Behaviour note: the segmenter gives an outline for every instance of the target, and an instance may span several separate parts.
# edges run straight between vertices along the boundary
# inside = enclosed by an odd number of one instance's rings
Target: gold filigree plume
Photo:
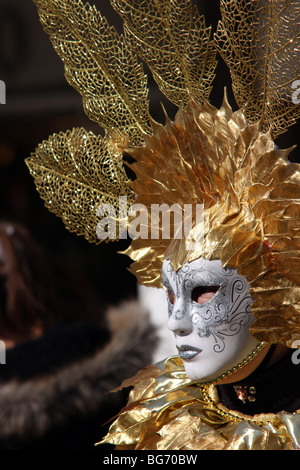
[[[299,59],[300,45],[300,4],[298,0],[255,1],[251,0],[220,0],[221,18],[215,37],[216,47],[229,68],[232,80],[232,86],[236,102],[243,111],[248,122],[252,123],[260,121],[262,131],[271,130],[273,138],[286,131],[300,117],[300,104],[292,101],[293,84],[297,84],[300,77],[300,63]]]
[[[217,64],[215,47],[212,38],[211,27],[206,27],[204,17],[199,15],[197,7],[193,6],[189,0],[111,0],[112,5],[124,20],[124,28],[127,41],[130,46],[145,62],[150,69],[154,78],[163,94],[176,106],[183,108],[187,105],[190,98],[194,99],[197,103],[202,103],[204,98],[209,98],[212,87],[212,82],[215,76],[214,72]]]
[[[129,195],[127,209],[133,201],[125,173],[121,168],[122,162],[121,151],[124,147],[143,144],[144,136],[151,133],[151,119],[148,108],[147,78],[132,46],[136,42],[129,38],[130,24],[128,20],[126,37],[117,33],[95,7],[78,0],[34,0],[38,10],[40,20],[56,51],[63,60],[66,80],[82,95],[84,109],[89,118],[98,123],[105,131],[105,137],[98,139],[86,131],[74,129],[66,134],[53,135],[38,148],[26,162],[34,179],[37,187],[48,208],[62,219],[69,230],[85,237],[90,241],[98,243],[102,241],[96,235],[97,226],[96,203],[113,204],[118,218],[118,197]],[[153,19],[153,27],[147,32],[144,28],[142,40],[146,43],[144,48],[139,40],[139,51],[147,51],[155,35],[156,45],[146,59],[160,85],[170,99],[178,104],[187,102],[190,95],[201,101],[205,89],[210,87],[215,66],[216,51],[212,50],[211,33],[188,0],[167,0],[163,2],[151,1],[141,3],[141,7],[150,9],[154,15],[147,15],[148,26]],[[135,22],[141,18],[135,2],[117,1],[114,6],[132,13]],[[159,47],[158,39],[169,23],[164,49]],[[85,173],[74,172],[74,154],[77,155],[77,164],[84,168]],[[103,163],[109,160],[109,168],[118,168],[118,171],[102,171]],[[88,135],[90,144],[88,153],[84,152],[86,141],[81,139]],[[96,180],[89,175],[94,172],[98,173]],[[173,23],[167,21],[168,14]],[[182,57],[183,47],[186,51]]]
[[[41,23],[45,31],[49,36],[55,50],[64,63],[65,75],[67,81],[82,95],[84,109],[89,118],[97,123],[106,131],[107,135],[118,141],[124,141],[131,144],[138,144],[142,142],[142,137],[144,133],[150,132],[150,126],[147,95],[147,78],[135,54],[130,47],[127,47],[123,39],[93,5],[85,4],[80,0],[33,0],[37,7]]]
[[[79,235],[83,235],[89,242],[100,243],[97,233],[97,225],[99,221],[97,214],[97,208],[101,204],[110,204],[118,209],[120,194],[127,196],[128,206],[134,202],[135,196],[129,186],[129,181],[124,170],[122,154],[118,148],[108,139],[98,136],[81,128],[76,128],[71,131],[63,132],[53,135],[39,145],[35,152],[26,162],[35,181],[36,186],[47,208],[61,218],[67,229]],[[115,216],[120,217],[117,211]]]

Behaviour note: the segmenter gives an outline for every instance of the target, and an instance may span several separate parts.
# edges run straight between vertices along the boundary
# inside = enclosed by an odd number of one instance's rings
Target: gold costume
[[[248,416],[242,413],[230,410],[220,403],[214,384],[198,385],[186,376],[180,357],[170,357],[166,361],[140,371],[136,376],[123,382],[123,387],[134,386],[129,399],[128,405],[123,409],[118,418],[112,425],[109,433],[103,441],[115,444],[118,449],[153,450],[292,450],[300,446],[300,415],[296,413],[259,414],[254,416]]]
[[[292,100],[293,86],[299,79],[299,2],[290,0],[280,1],[220,0],[221,20],[214,35],[190,0],[111,0],[112,5],[124,20],[124,35],[120,35],[94,7],[77,0],[34,0],[43,26],[64,63],[66,80],[82,95],[85,113],[105,130],[103,138],[81,128],[55,134],[39,145],[27,163],[38,190],[47,207],[62,219],[68,229],[95,243],[102,242],[97,236],[97,206],[110,203],[116,209],[115,218],[120,222],[119,197],[126,196],[128,205],[139,203],[148,208],[153,204],[204,204],[204,239],[190,250],[186,238],[133,239],[126,253],[134,261],[130,268],[141,285],[161,287],[161,268],[164,259],[169,259],[174,271],[200,257],[210,260],[221,259],[223,266],[237,269],[239,274],[247,277],[254,302],[251,309],[256,319],[249,332],[260,342],[278,343],[291,348],[300,339],[299,284],[300,271],[299,258],[299,166],[288,161],[290,150],[279,150],[273,140],[288,129],[300,115],[300,104]],[[180,359],[171,357],[163,364],[143,370],[133,381],[134,387],[127,407],[123,410],[104,441],[136,449],[295,449],[299,443],[299,417],[297,413],[261,414],[254,417],[227,410],[220,404],[213,384],[197,385],[186,377]],[[179,109],[173,121],[168,117],[164,126],[153,121],[149,113],[147,79],[139,58],[147,64],[160,90]],[[234,95],[239,109],[233,113],[225,94],[222,106],[218,110],[208,102],[217,63],[217,52],[229,67]],[[125,173],[123,158],[125,151],[136,160],[131,166],[137,177],[132,181]],[[192,233],[197,240],[198,228],[193,219]],[[169,229],[175,233],[171,220]]]

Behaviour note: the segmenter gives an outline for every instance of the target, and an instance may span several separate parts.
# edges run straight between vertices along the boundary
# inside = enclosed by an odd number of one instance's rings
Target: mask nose
[[[189,306],[185,302],[181,302],[179,298],[174,305],[172,313],[168,321],[168,329],[178,336],[186,336],[192,333],[193,329],[193,325],[189,310]]]

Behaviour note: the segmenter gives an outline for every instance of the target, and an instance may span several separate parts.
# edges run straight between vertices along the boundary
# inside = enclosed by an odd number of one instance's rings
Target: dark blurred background
[[[25,225],[42,245],[95,287],[100,297],[105,301],[111,303],[136,295],[136,280],[127,270],[131,260],[117,252],[127,247],[128,242],[103,244],[97,246],[90,244],[82,237],[78,237],[68,232],[61,221],[47,210],[39,197],[24,161],[35,149],[37,145],[51,134],[80,126],[97,133],[102,132],[98,126],[87,118],[83,110],[80,95],[65,82],[62,60],[55,53],[48,37],[44,32],[39,22],[36,8],[31,0],[0,0],[0,79],[6,83],[6,104],[0,105],[0,218],[6,218],[18,221]],[[224,85],[227,86],[231,105],[236,109],[231,91],[228,70],[220,61],[210,102],[219,107],[222,101]],[[158,91],[151,77],[149,77],[150,97],[150,110],[153,117],[163,123],[164,119],[160,104],[162,101],[170,116],[174,117],[175,109]],[[219,16],[219,2],[215,0],[197,1],[201,12],[205,14],[208,24],[212,24],[215,29]],[[109,0],[90,0],[121,32],[122,23],[117,14],[112,10]],[[279,146],[284,148],[299,143],[299,125],[295,125],[276,141]],[[299,161],[299,152],[297,148],[291,155],[291,161]]]

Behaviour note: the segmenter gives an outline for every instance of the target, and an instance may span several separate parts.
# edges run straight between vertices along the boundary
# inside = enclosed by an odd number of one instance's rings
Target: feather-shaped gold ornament
[[[216,51],[212,39],[211,27],[206,27],[204,17],[199,15],[197,7],[193,6],[190,0],[112,0],[112,5],[124,20],[125,33],[131,46],[150,68],[154,78],[162,92],[171,102],[179,107],[185,107],[191,98],[200,104],[204,98],[208,98],[211,91],[215,68],[217,64],[216,57]]]
[[[147,94],[148,96],[147,78],[135,54],[126,42],[107,21],[94,6],[88,4],[84,5],[81,0],[34,0],[37,7],[41,23],[50,38],[55,50],[64,62],[65,76],[68,82],[82,95],[85,112],[91,120],[96,121],[110,136],[126,145],[135,145],[141,143],[143,134],[151,131],[150,127]]]
[[[126,196],[128,205],[132,204],[135,196],[128,185],[129,181],[124,170],[122,154],[118,148],[108,139],[98,136],[81,128],[76,128],[71,131],[63,132],[50,136],[48,140],[41,143],[33,154],[26,161],[41,197],[45,202],[46,207],[62,219],[67,229],[79,235],[83,235],[89,242],[100,243],[101,239],[97,235],[97,227],[101,218],[97,215],[97,208],[102,204],[110,204],[114,208],[117,219],[119,218],[119,196]],[[116,224],[116,241],[118,238],[118,224]]]
[[[220,0],[222,18],[215,36],[216,46],[230,70],[234,95],[238,105],[243,111],[249,123],[260,121],[263,131],[271,130],[273,138],[286,131],[300,117],[300,104],[298,99],[293,99],[295,88],[300,82],[300,4],[298,0],[269,0],[265,1],[241,0]]]

